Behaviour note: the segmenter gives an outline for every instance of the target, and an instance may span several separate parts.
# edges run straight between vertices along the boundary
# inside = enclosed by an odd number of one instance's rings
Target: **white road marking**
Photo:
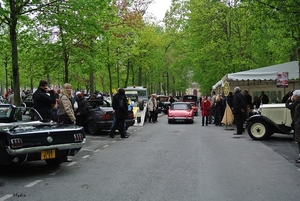
[[[110,145],[104,145],[103,148],[105,148],[109,146]]]
[[[42,181],[43,180],[37,180],[35,181],[30,183],[24,186],[25,187],[31,187]]]
[[[94,152],[99,152],[100,150],[101,149],[98,149],[94,150]]]
[[[0,198],[0,201],[4,201],[14,196],[12,194],[8,194],[4,196],[5,197]]]
[[[65,166],[71,166],[77,163],[78,162],[70,162],[70,163]]]
[[[91,155],[86,155],[81,158],[87,158]]]
[[[61,170],[57,170],[57,171],[51,173],[48,175],[52,175],[52,176],[57,174],[57,173],[61,172]]]
[[[89,149],[84,148],[80,150],[87,151],[93,152],[95,150],[90,149]]]

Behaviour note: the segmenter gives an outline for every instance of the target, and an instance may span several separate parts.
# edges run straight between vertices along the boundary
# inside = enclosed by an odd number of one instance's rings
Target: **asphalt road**
[[[201,117],[195,117],[195,124],[168,124],[165,116],[161,116],[158,123],[147,123],[142,127],[130,127],[131,136],[127,139],[122,139],[117,136],[113,139],[107,137],[107,131],[94,136],[87,135],[88,142],[71,163],[64,163],[58,168],[49,168],[44,161],[27,163],[22,166],[1,166],[0,177],[0,201],[9,200],[67,200],[140,201],[180,201],[184,200],[195,201],[227,201],[290,200],[299,200],[300,194],[299,188],[300,167],[294,161],[298,154],[297,147],[292,141],[290,136],[276,135],[266,142],[255,141],[245,134],[240,137],[232,136],[233,130],[226,130],[222,127],[212,125],[201,127]]]

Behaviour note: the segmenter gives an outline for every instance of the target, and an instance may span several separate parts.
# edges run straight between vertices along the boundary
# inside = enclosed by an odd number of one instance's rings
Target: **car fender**
[[[250,117],[247,121],[247,125],[246,128],[251,122],[258,121],[262,121],[266,123],[269,127],[269,128],[272,132],[273,133],[290,133],[288,132],[287,131],[282,129],[282,126],[285,127],[287,126],[283,124],[281,125],[279,125],[274,122],[270,119],[264,116],[258,115],[254,115]]]

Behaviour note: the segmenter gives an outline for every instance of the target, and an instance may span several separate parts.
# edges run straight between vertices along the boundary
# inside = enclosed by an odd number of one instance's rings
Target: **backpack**
[[[124,105],[124,96],[120,96],[122,97],[119,97],[119,108],[122,109],[126,109]]]

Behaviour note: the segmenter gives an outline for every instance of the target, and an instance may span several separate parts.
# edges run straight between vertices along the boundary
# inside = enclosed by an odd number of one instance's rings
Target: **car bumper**
[[[86,142],[86,138],[84,138],[84,139],[82,142],[74,143],[61,144],[46,146],[31,147],[27,148],[13,149],[10,147],[6,147],[6,152],[10,155],[19,155],[35,153],[39,153],[44,150],[46,150],[55,149],[59,151],[62,150],[70,150],[81,149],[85,143]]]
[[[191,117],[168,117],[168,120],[175,120],[173,121],[180,120],[192,120],[195,118]]]

